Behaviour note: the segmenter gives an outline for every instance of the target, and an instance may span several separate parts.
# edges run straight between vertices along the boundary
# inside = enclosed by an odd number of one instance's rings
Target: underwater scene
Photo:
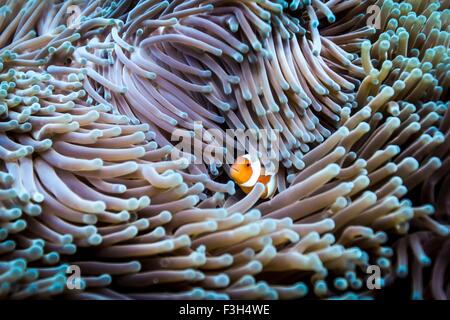
[[[450,116],[449,105],[450,69],[450,0],[112,0],[0,0],[0,300],[45,299],[70,300],[223,300],[349,299],[450,300]]]

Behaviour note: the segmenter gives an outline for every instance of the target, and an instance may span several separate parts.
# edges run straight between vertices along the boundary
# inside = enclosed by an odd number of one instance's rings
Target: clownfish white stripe
[[[252,161],[250,155],[244,155],[243,158],[247,159],[250,163],[252,171],[252,175],[251,176],[247,182],[241,184],[240,186],[245,187],[251,187],[255,185],[258,181],[259,178],[261,174],[261,164],[258,158]]]
[[[263,198],[267,198],[273,195],[275,191],[277,185],[276,176],[277,175],[271,175],[270,179],[266,186],[267,190],[267,193],[265,197]]]

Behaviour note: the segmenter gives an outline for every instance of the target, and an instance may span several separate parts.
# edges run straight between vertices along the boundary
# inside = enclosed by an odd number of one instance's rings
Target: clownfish
[[[251,159],[250,155],[244,155],[237,158],[235,163],[231,167],[230,174],[232,179],[236,182],[244,192],[248,194],[258,182],[262,183],[265,187],[265,190],[261,197],[261,198],[265,199],[271,197],[275,193],[277,185],[276,182],[276,174],[267,172],[261,165],[260,161],[258,159],[254,160]]]

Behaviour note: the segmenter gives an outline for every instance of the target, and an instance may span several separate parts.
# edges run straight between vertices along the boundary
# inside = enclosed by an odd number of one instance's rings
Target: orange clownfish
[[[260,161],[258,159],[254,160],[251,159],[250,155],[246,155],[242,156],[239,156],[236,161],[231,167],[230,173],[232,178],[241,188],[245,193],[249,193],[253,188],[257,182],[264,184],[265,190],[261,197],[261,198],[265,199],[271,197],[275,193],[276,189],[276,175],[272,173],[267,172],[261,165]]]

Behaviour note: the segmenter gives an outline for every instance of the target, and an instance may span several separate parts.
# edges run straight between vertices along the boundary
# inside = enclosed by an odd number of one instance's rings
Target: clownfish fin
[[[269,181],[266,183],[265,188],[266,186],[266,191],[263,197],[261,198],[266,199],[272,196],[275,192],[277,188],[277,180],[276,175],[271,175]]]

